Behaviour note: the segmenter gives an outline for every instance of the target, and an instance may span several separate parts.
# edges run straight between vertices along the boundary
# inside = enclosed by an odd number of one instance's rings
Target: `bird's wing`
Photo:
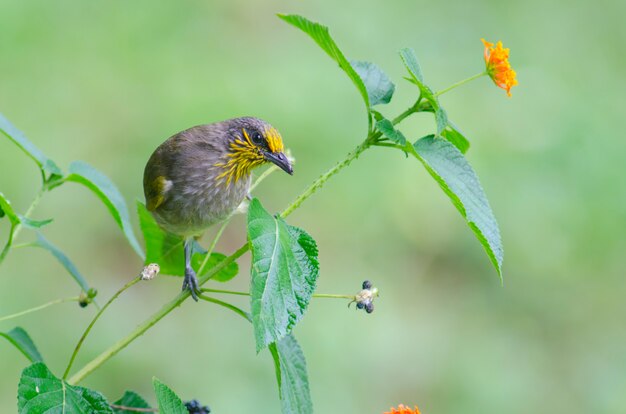
[[[168,193],[172,186],[172,181],[168,180],[165,176],[161,175],[147,183],[145,191],[147,208],[149,211],[153,211],[163,204],[167,198]]]

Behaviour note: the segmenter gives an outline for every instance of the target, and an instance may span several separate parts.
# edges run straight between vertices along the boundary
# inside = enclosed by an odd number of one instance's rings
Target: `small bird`
[[[194,300],[198,300],[199,287],[197,278],[191,264],[193,238],[202,234],[208,227],[228,217],[249,194],[252,169],[268,162],[273,163],[289,174],[293,174],[292,166],[285,154],[282,138],[278,131],[267,122],[253,117],[243,117],[210,124],[196,126],[175,134],[160,145],[151,156],[145,167],[143,183],[147,207],[161,228],[168,232],[182,237],[184,241],[185,270],[183,290],[188,289]]]

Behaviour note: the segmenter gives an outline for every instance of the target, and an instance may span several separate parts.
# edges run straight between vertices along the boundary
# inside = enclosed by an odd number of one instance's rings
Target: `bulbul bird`
[[[273,163],[289,174],[293,174],[292,166],[285,154],[282,138],[278,131],[268,123],[258,118],[243,117],[210,124],[196,126],[173,135],[159,146],[151,156],[145,167],[143,183],[147,207],[161,228],[168,232],[182,237],[184,241],[185,270],[183,288],[189,290],[194,300],[198,300],[199,287],[197,278],[191,264],[193,238],[199,236],[211,225],[228,217],[249,194],[252,169],[268,162]]]

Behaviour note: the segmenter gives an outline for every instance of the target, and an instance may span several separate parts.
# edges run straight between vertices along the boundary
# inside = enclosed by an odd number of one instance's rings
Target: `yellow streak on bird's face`
[[[224,171],[217,176],[217,180],[226,178],[226,184],[229,185],[232,181],[236,182],[240,179],[250,174],[252,169],[267,162],[259,147],[253,144],[246,130],[242,129],[244,140],[238,137],[230,143],[230,153],[227,153],[228,161],[218,163],[214,166],[223,167]],[[280,143],[282,147],[282,139]],[[268,145],[269,147],[269,138]]]
[[[272,153],[279,153],[284,151],[284,148],[282,138],[279,132],[275,128],[267,126],[264,132],[265,137],[269,148]]]

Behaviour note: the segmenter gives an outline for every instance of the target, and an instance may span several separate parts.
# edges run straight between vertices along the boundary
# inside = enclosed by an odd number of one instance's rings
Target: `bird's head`
[[[257,118],[246,117],[231,119],[228,126],[228,145],[225,162],[218,164],[225,169],[221,176],[226,178],[228,182],[239,179],[249,174],[253,168],[269,162],[273,163],[289,174],[293,175],[293,169],[291,163],[284,152],[284,147],[281,135],[276,129],[266,122]]]

